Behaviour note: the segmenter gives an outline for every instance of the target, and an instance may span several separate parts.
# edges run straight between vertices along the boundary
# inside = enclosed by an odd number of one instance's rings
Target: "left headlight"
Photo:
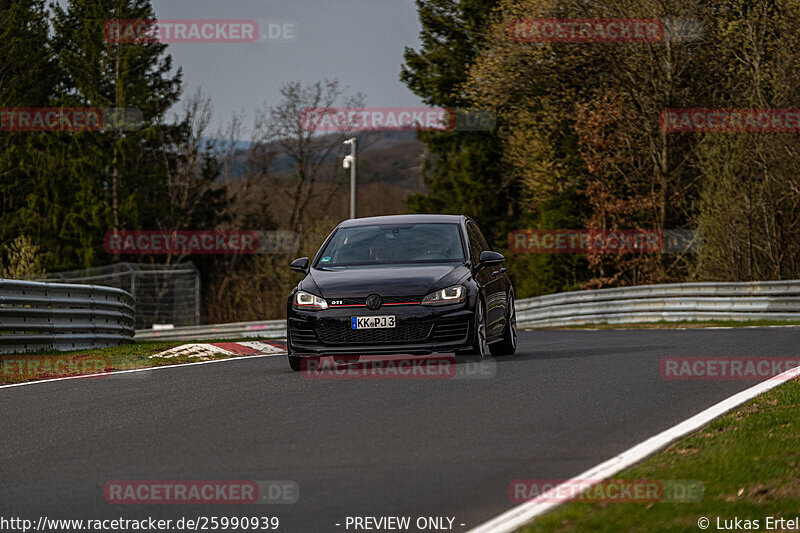
[[[424,297],[421,303],[424,305],[445,305],[463,302],[466,297],[466,288],[461,285],[455,285],[431,293]]]
[[[320,310],[327,309],[328,305],[325,299],[310,293],[303,291],[297,291],[294,300],[294,307],[312,310]]]

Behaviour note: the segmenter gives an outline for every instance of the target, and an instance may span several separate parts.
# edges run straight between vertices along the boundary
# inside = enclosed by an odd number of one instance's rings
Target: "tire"
[[[472,346],[469,349],[455,352],[455,356],[467,356],[478,361],[482,360],[489,352],[489,347],[487,343],[486,333],[487,331],[486,327],[485,306],[480,297],[476,305],[475,318],[474,322],[476,326],[475,329],[475,335]]]
[[[507,322],[505,331],[504,331],[502,340],[489,346],[491,353],[493,357],[504,356],[514,356],[517,346],[517,331],[515,305],[513,292],[510,293],[509,300]]]
[[[291,370],[296,372],[301,370],[302,364],[302,357],[295,356],[291,355],[288,355],[288,360]]]

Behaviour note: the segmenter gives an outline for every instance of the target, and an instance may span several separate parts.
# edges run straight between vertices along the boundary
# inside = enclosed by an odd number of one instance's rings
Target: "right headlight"
[[[462,302],[466,299],[466,288],[461,285],[454,285],[431,293],[425,296],[422,301],[422,305],[447,305]]]
[[[328,305],[325,299],[305,291],[297,291],[294,300],[294,307],[299,308],[313,310],[323,310],[328,308]]]

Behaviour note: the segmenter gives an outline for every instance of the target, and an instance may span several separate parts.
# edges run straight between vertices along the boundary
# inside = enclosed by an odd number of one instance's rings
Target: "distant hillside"
[[[371,133],[359,136],[365,146],[359,146],[358,173],[360,183],[380,182],[405,185],[417,189],[421,186],[421,168],[424,146],[416,137],[416,132],[388,132],[384,133]],[[241,178],[246,167],[250,143],[238,142],[236,155],[231,170],[231,178]],[[289,156],[278,154],[269,169],[276,174],[292,171],[293,162]]]
[[[421,170],[424,156],[424,144],[417,140],[415,132],[389,132],[380,134],[372,133],[359,135],[358,164],[358,216],[368,216],[406,213],[406,197],[423,190]],[[342,220],[349,215],[349,172],[338,165],[335,183],[331,181],[330,172],[322,172],[313,194],[317,201],[326,205],[326,211],[332,220]],[[278,184],[269,191],[269,206],[267,210],[271,219],[280,223],[290,217],[294,187],[292,178],[293,162],[289,156],[278,154],[269,169],[278,179]],[[238,143],[231,174],[233,180],[241,179],[248,164],[250,143]],[[343,149],[338,158],[346,153]],[[331,164],[336,164],[331,157]]]

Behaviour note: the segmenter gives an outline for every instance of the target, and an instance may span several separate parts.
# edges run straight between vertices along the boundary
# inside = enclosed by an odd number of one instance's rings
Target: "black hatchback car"
[[[289,296],[287,311],[288,357],[292,370],[300,370],[303,356],[332,356],[339,361],[356,359],[358,355],[389,354],[426,354],[436,352],[450,352],[482,358],[489,352],[493,355],[513,355],[516,349],[517,338],[513,287],[502,264],[504,256],[492,250],[475,221],[461,215],[396,215],[346,220],[333,230],[311,263],[306,257],[292,261],[291,268],[306,275]]]

